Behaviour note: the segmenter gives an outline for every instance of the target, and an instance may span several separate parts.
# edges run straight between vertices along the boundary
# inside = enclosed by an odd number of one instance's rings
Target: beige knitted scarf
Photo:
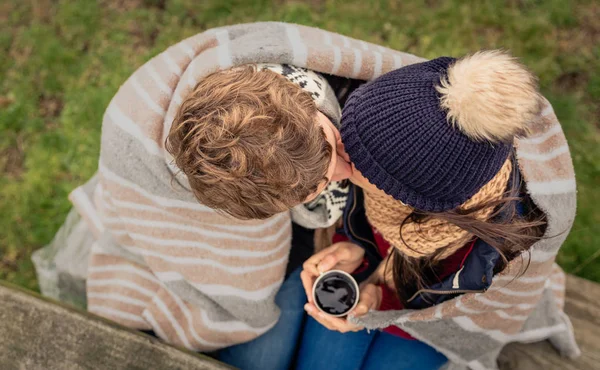
[[[402,229],[402,239],[400,235],[400,226],[405,218],[414,210],[410,207],[384,193],[365,192],[365,206],[367,219],[374,228],[394,247],[400,250],[404,255],[417,258],[431,255],[441,248],[446,248],[437,258],[442,259],[451,255],[472,239],[473,235],[455,225],[445,221],[431,217],[422,223],[407,222]],[[501,199],[504,195],[512,169],[512,161],[508,158],[498,173],[476,194],[459,207],[467,208]],[[477,219],[484,220],[488,219],[493,210],[490,206],[473,214]]]

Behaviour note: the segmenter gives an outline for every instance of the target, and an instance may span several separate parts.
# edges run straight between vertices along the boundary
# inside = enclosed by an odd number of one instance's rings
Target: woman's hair
[[[479,238],[494,248],[500,253],[501,259],[495,267],[494,272],[502,271],[510,261],[527,250],[544,235],[546,224],[546,216],[533,203],[529,197],[520,198],[524,185],[519,179],[518,166],[514,165],[509,188],[502,199],[466,208],[459,207],[450,211],[438,212],[425,212],[416,210],[404,219],[400,226],[400,236],[405,225],[412,223],[420,224],[430,218],[451,223]],[[441,248],[431,255],[418,258],[406,256],[393,247],[385,266],[384,276],[387,281],[391,277],[400,301],[406,306],[412,295],[420,289],[431,285],[438,281],[437,273],[440,261],[439,256],[448,248]],[[473,215],[485,208],[495,209],[487,221],[478,219]],[[527,212],[520,215],[516,207],[521,202]]]

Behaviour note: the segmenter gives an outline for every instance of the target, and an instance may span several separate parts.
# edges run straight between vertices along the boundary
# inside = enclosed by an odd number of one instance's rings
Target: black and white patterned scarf
[[[284,64],[257,64],[257,70],[270,70],[282,75],[309,93],[315,102],[319,111],[329,118],[336,127],[340,128],[341,110],[334,91],[323,76],[308,69]],[[306,228],[319,228],[328,227],[335,223],[342,215],[347,200],[348,188],[343,188],[338,181],[332,181],[317,198],[310,202],[296,206],[292,210],[292,221]]]

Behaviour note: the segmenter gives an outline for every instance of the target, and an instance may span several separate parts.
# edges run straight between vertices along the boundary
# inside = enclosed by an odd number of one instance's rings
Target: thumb
[[[353,313],[354,316],[361,316],[366,314],[371,310],[375,310],[379,308],[381,301],[382,292],[381,291],[381,287],[373,284],[367,284],[362,287],[360,294],[360,299],[358,304]]]

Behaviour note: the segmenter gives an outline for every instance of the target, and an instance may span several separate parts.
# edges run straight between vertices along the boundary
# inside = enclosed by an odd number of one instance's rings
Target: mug
[[[346,315],[355,308],[359,300],[359,286],[355,279],[349,274],[340,270],[331,270],[321,274],[316,280],[313,286],[313,301],[316,307],[322,312],[334,317],[341,317]]]

